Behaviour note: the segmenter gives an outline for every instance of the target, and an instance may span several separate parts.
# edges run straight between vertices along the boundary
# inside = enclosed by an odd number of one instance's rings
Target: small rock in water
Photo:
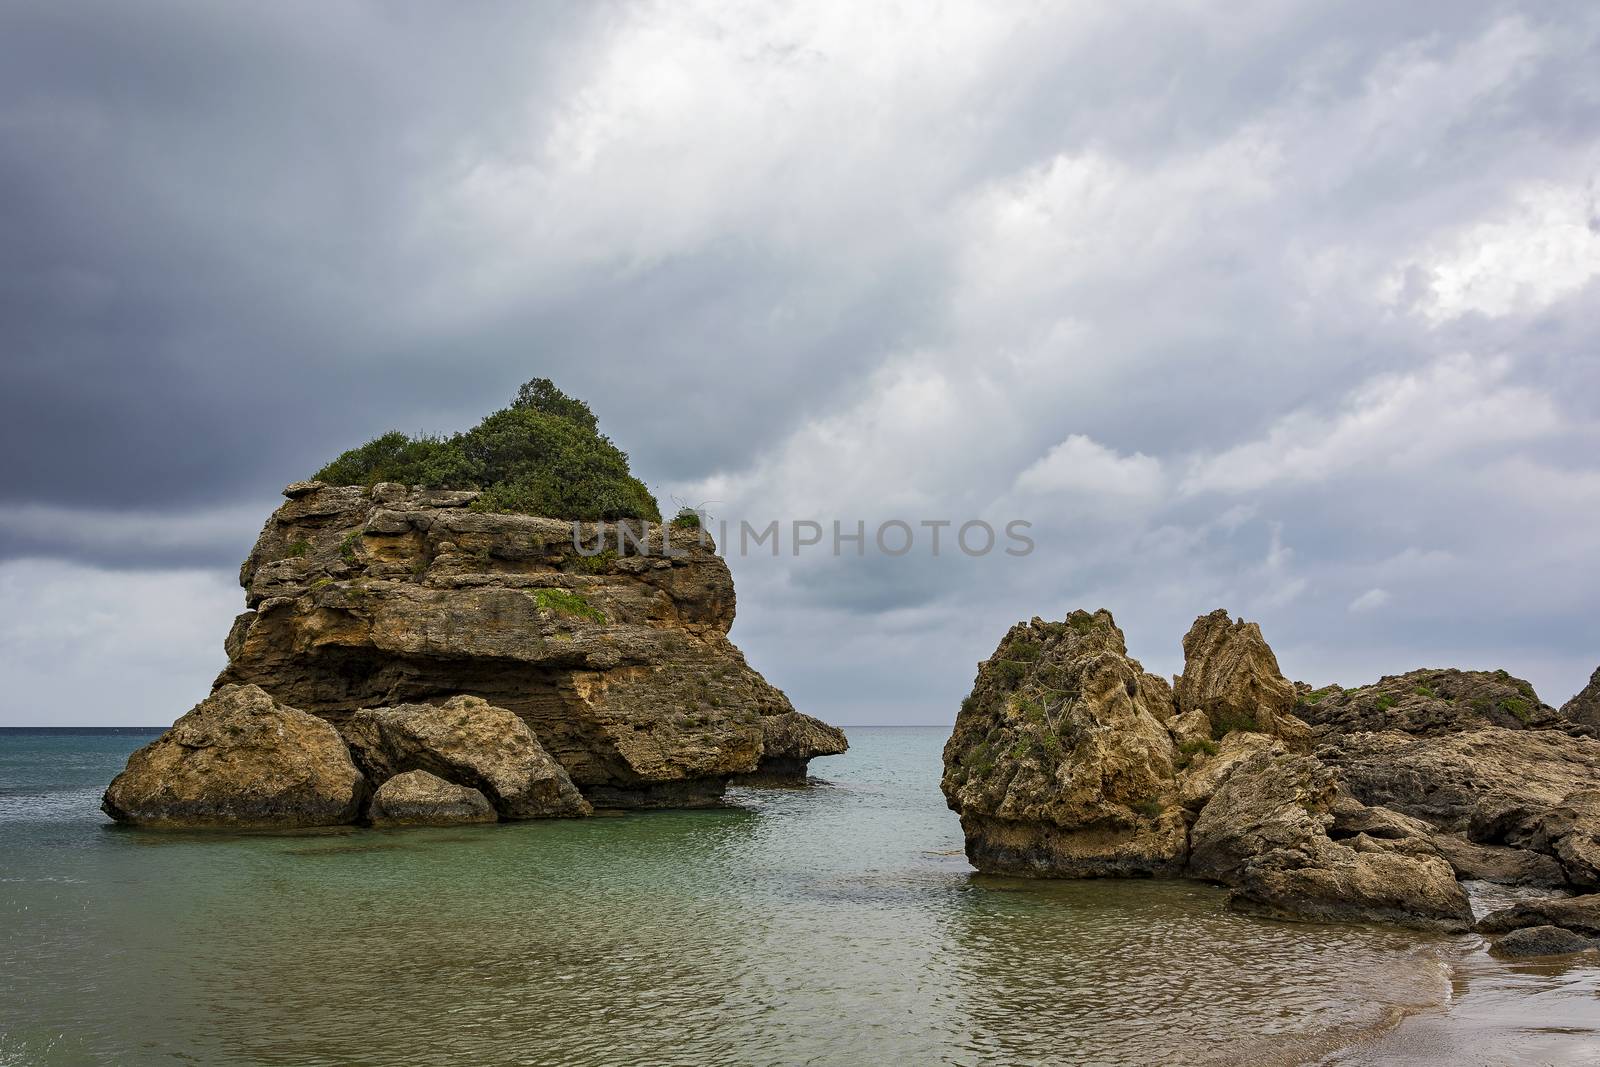
[[[393,776],[377,790],[368,813],[375,826],[442,826],[495,822],[499,818],[493,807],[479,790],[451,783],[426,771],[416,770]]]
[[[1595,946],[1596,942],[1574,931],[1555,926],[1543,925],[1514,930],[1498,940],[1491,948],[1491,952],[1498,956],[1512,958],[1563,955],[1584,951]]]

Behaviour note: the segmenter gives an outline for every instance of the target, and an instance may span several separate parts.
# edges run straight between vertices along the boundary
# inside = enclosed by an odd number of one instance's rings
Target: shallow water
[[[113,828],[97,809],[100,790],[147,734],[0,734],[0,1064],[679,1063],[779,1064],[1298,1061],[1393,1018],[1395,1006],[1440,1004],[1452,995],[1442,960],[1482,959],[1473,942],[1380,929],[1266,922],[1227,913],[1220,890],[1185,883],[1028,881],[977,876],[962,858],[959,828],[937,791],[942,729],[853,729],[851,753],[812,765],[829,783],[804,790],[734,791],[732,808],[442,830],[334,831],[288,835],[164,835]]]

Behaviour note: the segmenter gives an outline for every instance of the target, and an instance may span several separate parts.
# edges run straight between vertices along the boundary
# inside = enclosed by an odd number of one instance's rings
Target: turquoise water
[[[812,765],[826,783],[802,790],[734,791],[727,810],[652,813],[447,830],[347,830],[289,835],[163,835],[114,827],[96,810],[100,792],[130,751],[154,735],[0,733],[0,1064],[345,1064],[349,1063],[780,1064],[1119,1062],[1265,1062],[1275,1055],[1295,1060],[1330,1037],[1380,1021],[1394,1004],[1431,1002],[1446,991],[1438,956],[1450,943],[1382,929],[1264,922],[1227,913],[1220,890],[1185,883],[1024,881],[977,876],[962,858],[959,828],[937,790],[943,729],[852,729],[850,753]]]

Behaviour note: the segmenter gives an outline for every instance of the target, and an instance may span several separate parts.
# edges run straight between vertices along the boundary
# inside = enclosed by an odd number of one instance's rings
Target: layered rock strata
[[[845,750],[843,732],[795,711],[785,696],[751,668],[727,636],[736,609],[732,576],[705,534],[661,525],[584,523],[474,511],[472,491],[413,491],[393,483],[364,488],[302,483],[285,490],[290,499],[269,519],[241,572],[249,610],[237,619],[225,645],[230,659],[218,684],[253,682],[288,704],[343,726],[360,709],[445,701],[465,693],[516,713],[589,800],[605,806],[637,807],[715,803],[732,776],[756,773],[803,779],[808,759]]]

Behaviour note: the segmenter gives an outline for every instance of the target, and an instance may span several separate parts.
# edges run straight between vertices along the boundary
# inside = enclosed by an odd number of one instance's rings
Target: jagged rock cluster
[[[395,484],[337,487],[311,482],[291,485],[240,571],[248,605],[225,640],[229,660],[211,697],[135,757],[107,794],[105,809],[119,820],[154,825],[306,826],[357,820],[418,822],[419,804],[453,812],[444,822],[484,816],[484,803],[501,818],[584,814],[593,804],[612,808],[716,804],[728,782],[803,783],[808,759],[845,751],[843,732],[794,710],[727,639],[736,601],[728,567],[700,531],[653,524],[578,524],[550,519],[472,510],[472,491],[414,490]]]
[[[1033,621],[1013,627],[980,670],[945,750],[944,793],[961,818],[970,862],[988,872],[1065,877],[1126,876],[1194,877],[1230,885],[1233,906],[1267,915],[1322,920],[1375,920],[1459,930],[1471,926],[1472,911],[1458,878],[1575,890],[1600,889],[1600,746],[1590,727],[1540,702],[1529,684],[1502,672],[1418,671],[1357,689],[1313,689],[1287,681],[1258,627],[1218,611],[1198,619],[1183,642],[1186,668],[1170,687],[1130,657],[1111,613],[1074,611],[1062,622]]]

